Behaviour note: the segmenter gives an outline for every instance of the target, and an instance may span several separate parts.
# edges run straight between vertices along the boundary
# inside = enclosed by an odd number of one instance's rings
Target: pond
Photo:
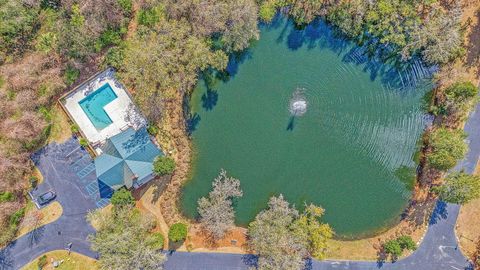
[[[429,121],[422,111],[422,98],[431,87],[428,77],[432,72],[418,63],[396,69],[368,58],[363,49],[341,38],[336,38],[333,31],[320,20],[302,30],[297,30],[290,22],[279,18],[271,26],[261,26],[261,38],[246,53],[231,58],[228,68],[230,78],[210,85],[201,80],[191,99],[191,116],[189,120],[195,152],[191,178],[184,187],[181,203],[184,214],[196,218],[196,203],[199,198],[208,194],[213,180],[222,168],[241,181],[244,196],[235,202],[236,223],[245,227],[265,207],[270,196],[280,194],[300,208],[306,203],[321,205],[326,211],[324,220],[331,224],[339,237],[354,238],[369,235],[397,222],[411,195],[416,169],[414,158],[420,136]],[[291,107],[295,95],[302,100],[298,105],[305,110],[298,114]]]

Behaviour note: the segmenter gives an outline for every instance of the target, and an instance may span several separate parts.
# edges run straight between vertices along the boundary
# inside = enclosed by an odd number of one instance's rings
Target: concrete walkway
[[[65,248],[68,243],[73,243],[72,251],[96,258],[97,254],[90,250],[90,244],[87,239],[87,235],[95,231],[85,219],[85,214],[98,206],[90,194],[85,194],[81,183],[86,181],[95,180],[95,175],[90,174],[80,178],[72,169],[70,157],[64,157],[79,146],[74,139],[66,143],[61,145],[52,144],[41,150],[34,159],[46,180],[38,190],[47,189],[53,187],[58,193],[57,199],[63,207],[63,215],[55,222],[42,227],[18,239],[0,251],[0,269],[18,269],[37,257],[46,252]],[[457,205],[438,202],[430,221],[430,226],[420,246],[411,256],[393,263],[379,264],[375,262],[329,261],[308,261],[306,269],[331,270],[345,269],[354,270],[379,269],[406,270],[441,270],[445,269],[460,270],[474,270],[470,263],[459,250],[454,230],[460,207]],[[165,265],[166,270],[234,270],[247,269],[255,265],[256,257],[252,255],[224,254],[220,253],[203,253],[171,252]],[[454,170],[463,170],[469,173],[473,172],[480,156],[480,103],[465,125],[465,130],[468,134],[469,151],[465,159],[459,162]]]

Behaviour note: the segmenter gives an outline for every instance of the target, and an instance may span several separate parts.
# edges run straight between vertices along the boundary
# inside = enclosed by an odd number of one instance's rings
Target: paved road
[[[79,147],[75,140],[70,140],[66,144],[60,145],[52,144],[43,149],[33,158],[44,176],[46,182],[35,192],[39,193],[52,188],[56,190],[58,195],[57,199],[61,204],[64,211],[62,216],[55,222],[42,227],[31,233],[18,239],[4,249],[0,251],[0,269],[18,269],[33,259],[46,252],[59,249],[64,249],[69,242],[73,243],[72,251],[95,258],[97,254],[90,250],[87,235],[95,231],[85,219],[85,213],[97,207],[95,199],[86,194],[82,183],[95,180],[94,173],[81,178],[72,170],[71,161],[65,156]],[[440,270],[447,269],[458,270],[473,269],[467,259],[463,256],[458,247],[454,229],[460,206],[439,202],[431,218],[430,225],[423,241],[418,249],[410,256],[395,263],[378,264],[374,262],[329,261],[309,261],[305,268],[315,270],[336,270],[340,269],[359,270],[374,269],[409,270]],[[168,270],[234,270],[247,269],[255,264],[255,256],[234,254],[173,252],[169,255],[164,267]],[[480,156],[480,103],[470,117],[465,127],[468,137],[470,150],[465,159],[459,162],[454,170],[464,170],[468,173],[472,173]]]
[[[459,207],[455,205],[440,202],[431,220],[429,229],[423,241],[418,250],[408,257],[395,263],[390,263],[378,264],[374,262],[325,261],[312,261],[307,263],[306,269],[319,270],[336,270],[343,269],[356,270],[377,269],[400,270],[450,270],[471,269],[470,264],[457,248],[457,243],[454,232],[454,228],[458,213]],[[241,270],[245,270],[255,263],[255,257],[250,255],[248,256],[229,254],[203,253],[192,253],[176,252],[170,255],[165,265],[166,270]]]
[[[65,248],[71,242],[73,251],[95,258],[97,254],[90,250],[90,244],[86,237],[95,231],[86,220],[85,216],[88,211],[96,208],[96,200],[85,191],[83,183],[96,180],[94,171],[82,178],[78,176],[71,163],[84,156],[85,152],[80,149],[76,140],[72,139],[61,145],[51,144],[35,154],[32,158],[40,170],[45,180],[33,193],[37,195],[47,190],[54,189],[58,195],[56,199],[62,206],[64,214],[56,221],[39,228],[13,242],[0,252],[0,269],[18,269],[30,261],[46,252]],[[86,156],[85,165],[90,161]]]

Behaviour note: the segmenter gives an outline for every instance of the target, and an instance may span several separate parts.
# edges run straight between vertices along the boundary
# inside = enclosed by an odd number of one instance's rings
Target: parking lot
[[[62,144],[52,143],[32,155],[32,159],[43,175],[44,181],[35,189],[30,192],[34,200],[40,195],[52,189],[57,195],[57,199],[62,205],[65,212],[65,207],[70,208],[76,213],[80,209],[102,208],[109,204],[109,198],[113,192],[107,187],[99,188],[95,173],[95,165],[92,158],[86,150],[80,146],[76,139],[73,138]]]

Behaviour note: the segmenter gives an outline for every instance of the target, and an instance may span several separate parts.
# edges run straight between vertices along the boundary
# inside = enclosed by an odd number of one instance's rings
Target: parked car
[[[54,191],[48,191],[40,195],[37,199],[37,203],[40,205],[44,205],[48,203],[56,198],[56,195]]]

